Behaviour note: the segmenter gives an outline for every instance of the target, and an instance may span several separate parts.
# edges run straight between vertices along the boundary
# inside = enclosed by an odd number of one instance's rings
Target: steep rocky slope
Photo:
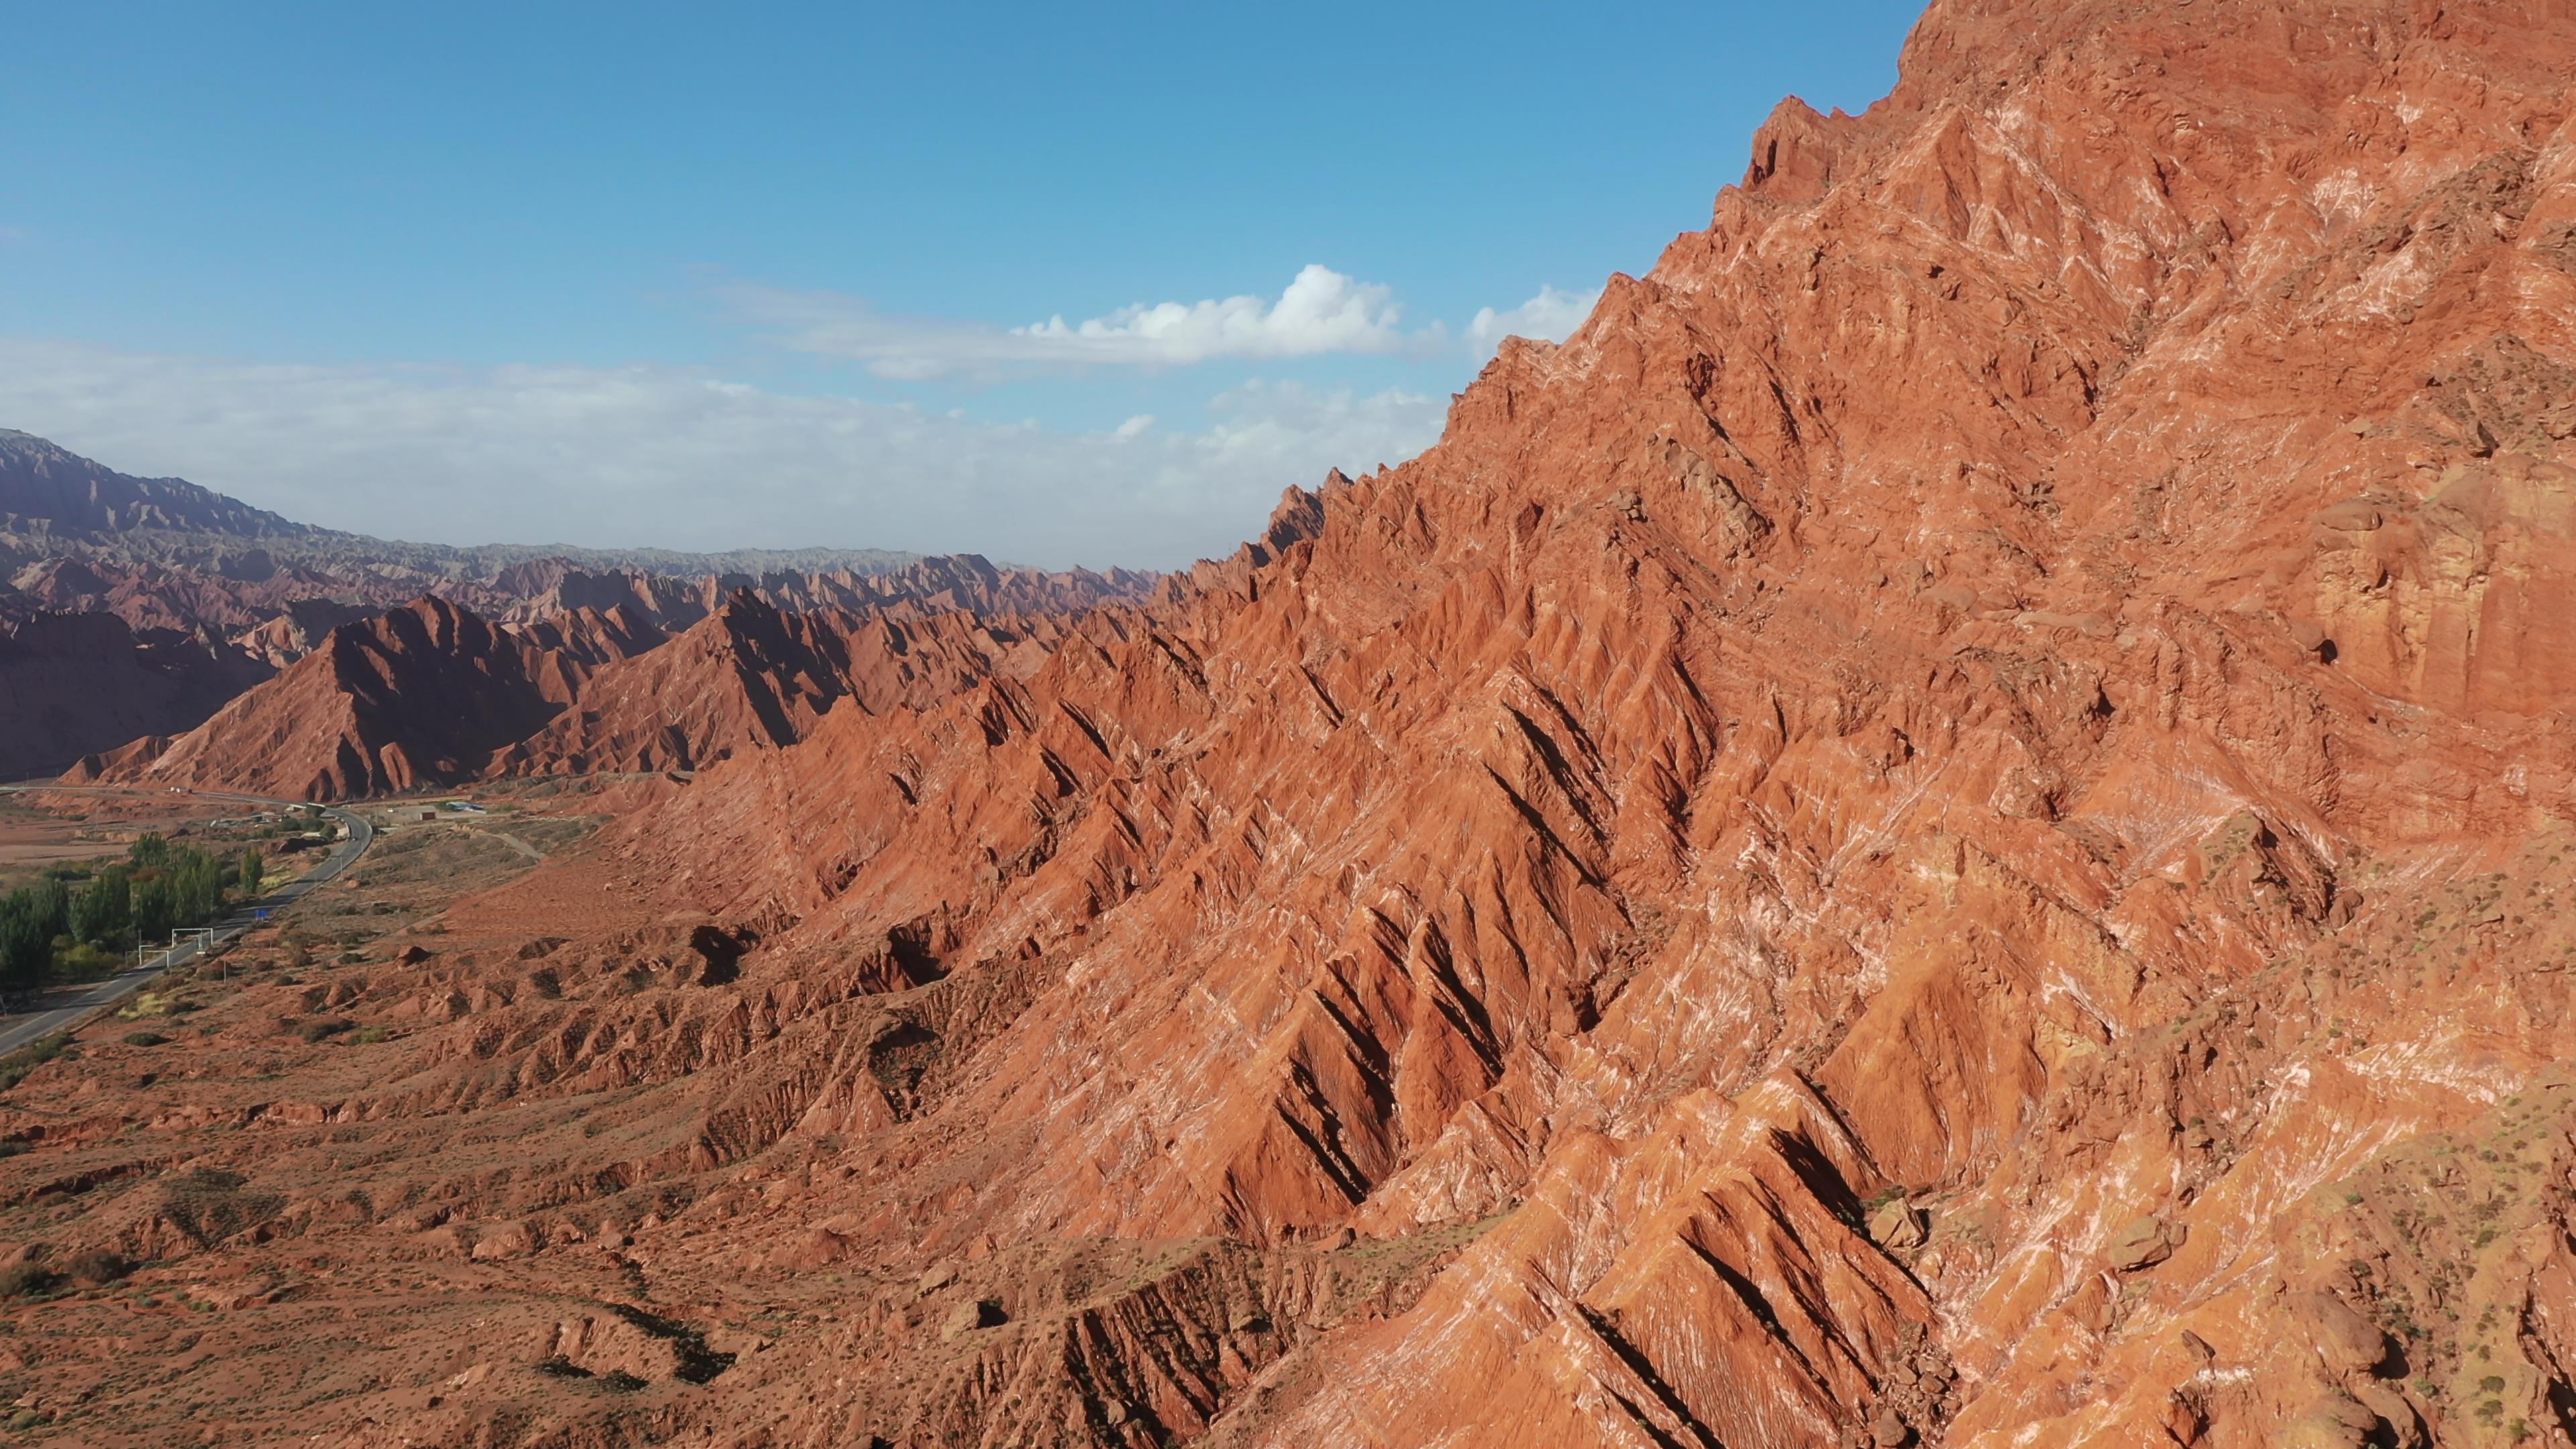
[[[1414,463],[1295,495],[1241,554],[1082,617],[1032,670],[994,672],[946,703],[825,713],[792,748],[749,751],[646,796],[589,851],[451,908],[377,965],[290,988],[386,1038],[188,1085],[86,1086],[51,1066],[12,1095],[26,1152],[0,1173],[54,1204],[10,1231],[268,1278],[228,1342],[345,1335],[325,1309],[439,1275],[396,1350],[361,1346],[312,1407],[353,1443],[1548,1446],[2526,1444],[2576,1437],[2576,912],[2576,245],[2576,25],[2553,0],[2198,0],[2189,6],[1941,0],[1909,40],[1898,90],[1861,118],[1775,112],[1745,180],[1563,345],[1508,344]],[[243,1174],[271,1215],[234,1236],[175,1227],[196,1168]],[[225,1007],[245,1022],[291,989],[279,982]],[[142,1443],[161,1399],[120,1389]]]
[[[0,534],[31,533],[92,538],[139,530],[200,531],[243,539],[299,537],[321,532],[180,479],[144,479],[122,474],[42,439],[19,431],[0,429]]]
[[[149,738],[82,763],[70,776],[77,781],[223,788],[265,795],[328,800],[456,782],[475,776],[495,751],[541,728],[567,705],[582,678],[621,648],[617,633],[605,630],[543,642],[516,631],[502,630],[442,599],[427,599],[330,632],[322,648],[227,704],[202,725],[175,739]]]
[[[973,554],[920,559],[878,572],[826,571],[668,575],[631,570],[591,571],[559,557],[513,564],[486,578],[450,578],[402,567],[319,568],[280,562],[263,549],[250,549],[198,566],[67,555],[51,556],[19,570],[0,599],[0,612],[112,613],[139,629],[210,630],[281,667],[318,645],[331,628],[427,595],[443,598],[497,623],[526,623],[582,610],[615,613],[674,632],[707,619],[731,593],[746,590],[780,609],[892,610],[914,615],[959,609],[988,614],[1069,614],[1106,600],[1138,598],[1154,584],[1154,576],[1121,570],[1052,572],[998,567]]]
[[[745,591],[665,646],[604,668],[578,690],[578,705],[503,753],[492,767],[501,774],[568,774],[696,769],[746,749],[790,745],[804,738],[832,707],[849,697],[865,715],[928,707],[960,694],[990,675],[1034,669],[1060,630],[1049,615],[994,619],[957,609],[912,619],[826,608],[783,614]]]
[[[683,630],[648,612],[651,592],[641,588],[604,610],[591,604],[524,623],[496,624],[437,596],[329,631],[318,648],[177,738],[153,736],[84,759],[69,774],[73,782],[185,786],[334,801],[504,776],[690,771],[745,750],[793,745],[844,699],[862,715],[932,706],[998,674],[1023,675],[1035,669],[1062,630],[1051,615],[989,617],[957,609],[918,609],[911,594],[889,587],[894,605],[862,612],[828,607],[786,614],[742,588]],[[683,619],[690,595],[659,600]]]
[[[994,618],[1073,613],[1104,600],[1138,597],[1155,582],[1150,575],[999,568],[975,555],[929,558],[878,551],[608,552],[522,548],[451,549],[370,539],[297,524],[179,479],[135,479],[32,436],[0,429],[0,558],[11,570],[0,590],[0,624],[16,625],[39,613],[112,616],[161,646],[192,638],[193,650],[165,651],[150,667],[164,675],[201,654],[218,667],[196,668],[179,692],[127,678],[125,647],[105,628],[78,635],[99,645],[100,688],[86,692],[74,673],[16,670],[14,712],[31,723],[0,756],[0,767],[17,773],[118,750],[129,760],[158,752],[157,741],[127,750],[138,734],[171,735],[195,726],[234,693],[320,649],[335,629],[434,596],[495,623],[539,628],[574,619],[611,620],[627,654],[707,620],[738,590],[795,612],[828,609],[913,618],[959,609]],[[264,737],[244,737],[244,746],[266,758],[285,746]],[[240,762],[243,779],[272,776],[266,760]],[[193,776],[221,778],[220,766],[190,765]],[[312,717],[311,728],[327,736],[340,726]],[[513,734],[469,756],[516,741]],[[414,777],[407,767],[380,778]]]
[[[59,770],[104,741],[180,732],[196,726],[230,698],[271,675],[270,667],[219,640],[172,630],[153,630],[140,637],[119,617],[102,614],[56,614],[32,606],[14,621],[0,610],[0,781]]]

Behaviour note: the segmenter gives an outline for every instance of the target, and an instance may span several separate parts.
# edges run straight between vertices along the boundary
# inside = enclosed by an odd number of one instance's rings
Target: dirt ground
[[[56,794],[0,794],[0,890],[9,889],[44,866],[69,861],[83,861],[121,853],[127,845],[149,831],[171,836],[204,833],[206,821],[241,816],[245,806],[170,794],[88,795],[67,792]]]
[[[576,1257],[544,1276],[439,1250],[434,1234],[389,1257],[355,1246],[333,1226],[362,1227],[414,1204],[457,1196],[456,1179],[503,1183],[523,1167],[519,1143],[562,1131],[560,1104],[502,1109],[463,1134],[430,1104],[386,1123],[333,1125],[340,1108],[406,1073],[419,1024],[401,1014],[353,1007],[418,982],[427,994],[456,938],[439,914],[460,900],[525,877],[543,857],[576,856],[601,822],[578,792],[512,809],[419,820],[420,805],[373,808],[385,831],[360,865],[203,967],[180,973],[87,1028],[0,1093],[0,1444],[154,1445],[307,1440],[316,1408],[357,1394],[422,1413],[438,1400],[437,1383],[491,1357],[490,1336],[551,1333],[557,1299],[591,1302],[629,1288],[614,1257]],[[29,810],[27,832],[170,827],[180,817],[167,809],[51,823]],[[559,918],[572,901],[530,907],[539,919]],[[567,1382],[563,1392],[614,1392]]]

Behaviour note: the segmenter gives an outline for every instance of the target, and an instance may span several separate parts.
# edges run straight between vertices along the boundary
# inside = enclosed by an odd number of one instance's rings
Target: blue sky
[[[832,545],[979,551],[1034,563],[1174,567],[1250,534],[1282,487],[1399,460],[1435,437],[1441,412],[1506,330],[1562,334],[1612,270],[1640,271],[1743,170],[1751,131],[1783,93],[1856,111],[1886,91],[1914,5],[1825,0],[1810,4],[1138,6],[62,5],[16,11],[10,84],[0,88],[0,420],[134,471],[182,474],[314,522],[405,537],[693,547]]]

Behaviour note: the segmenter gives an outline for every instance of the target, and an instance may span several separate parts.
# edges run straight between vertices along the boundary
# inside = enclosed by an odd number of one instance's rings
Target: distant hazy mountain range
[[[0,428],[0,566],[13,570],[49,557],[94,555],[219,569],[252,548],[277,562],[324,566],[399,566],[432,578],[486,579],[515,564],[556,558],[586,569],[636,571],[675,576],[847,570],[864,574],[896,571],[924,557],[915,553],[875,549],[734,550],[702,553],[657,549],[601,549],[559,545],[491,544],[463,547],[382,539],[303,524],[179,478],[148,479],[123,474],[32,434]]]
[[[573,684],[603,662],[642,655],[722,613],[708,648],[761,684],[724,722],[658,735],[661,704],[646,690],[626,712],[654,748],[622,744],[623,715],[600,740],[576,733],[546,746],[548,769],[579,769],[604,759],[687,764],[726,753],[737,739],[782,739],[840,697],[905,698],[917,677],[963,688],[1051,630],[1037,622],[1145,591],[1155,578],[1121,571],[1054,574],[997,566],[975,555],[929,556],[886,550],[740,550],[710,553],[509,545],[462,547],[385,540],[303,524],[181,479],[128,476],[28,433],[0,430],[0,779],[62,771],[81,758],[121,749],[129,768],[186,766],[197,783],[222,783],[252,768],[238,749],[189,747],[163,762],[163,745],[326,648],[343,666],[364,656],[397,659],[346,732],[322,744],[332,766],[317,775],[262,757],[260,780],[286,789],[348,794],[472,772],[570,704]],[[526,685],[470,742],[434,750],[410,728],[455,701],[443,684],[503,667]],[[267,715],[297,727],[349,691],[349,678],[315,661]],[[967,618],[938,625],[948,663],[903,662],[909,627],[951,614]]]

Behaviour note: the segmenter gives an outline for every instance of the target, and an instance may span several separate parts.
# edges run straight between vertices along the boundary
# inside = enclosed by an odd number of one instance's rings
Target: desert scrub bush
[[[171,1039],[161,1034],[150,1031],[136,1031],[125,1034],[122,1040],[126,1045],[146,1048],[166,1044]]]
[[[390,1039],[392,1035],[391,1029],[381,1024],[373,1024],[358,1029],[349,1036],[348,1040],[351,1045],[370,1045],[380,1043]]]
[[[60,1283],[60,1276],[40,1263],[20,1262],[0,1269],[0,1300],[38,1297],[54,1289]]]
[[[355,1023],[345,1018],[330,1017],[304,1022],[295,1033],[307,1043],[319,1043],[333,1036],[350,1032],[355,1029]]]
[[[133,1273],[135,1265],[121,1254],[108,1249],[94,1248],[77,1253],[64,1262],[61,1270],[64,1276],[89,1286],[104,1286],[121,1280]]]
[[[240,1174],[211,1168],[199,1168],[162,1185],[162,1215],[202,1246],[210,1246],[273,1216],[283,1204],[276,1195],[249,1191],[247,1179]]]
[[[166,1015],[173,1009],[169,998],[158,992],[145,991],[138,994],[127,1004],[114,1013],[120,1019],[130,1021]]]
[[[56,1033],[0,1057],[0,1093],[13,1088],[36,1068],[63,1055],[69,1050],[72,1039],[68,1033]]]

